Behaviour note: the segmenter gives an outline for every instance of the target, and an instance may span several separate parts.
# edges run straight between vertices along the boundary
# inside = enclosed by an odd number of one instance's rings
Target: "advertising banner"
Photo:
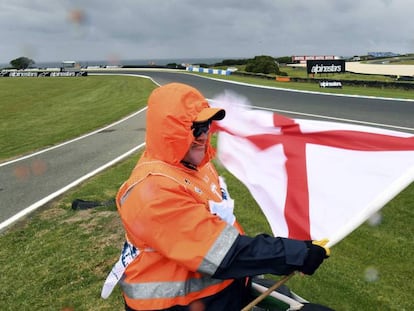
[[[310,74],[335,73],[344,73],[345,71],[345,60],[307,60],[307,73]]]
[[[87,76],[88,72],[76,71],[64,71],[60,72],[52,71],[15,71],[17,70],[10,71],[6,70],[2,70],[0,73],[0,77],[74,77]]]

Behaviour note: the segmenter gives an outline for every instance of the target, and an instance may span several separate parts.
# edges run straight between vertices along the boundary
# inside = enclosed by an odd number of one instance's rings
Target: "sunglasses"
[[[206,133],[209,131],[211,123],[211,120],[204,122],[194,122],[191,128],[193,132],[193,135],[196,139],[204,133]]]

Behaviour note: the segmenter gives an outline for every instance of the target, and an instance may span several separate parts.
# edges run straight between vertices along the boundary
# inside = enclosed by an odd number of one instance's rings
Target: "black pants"
[[[239,311],[245,306],[252,300],[250,296],[250,284],[246,285],[245,279],[239,279],[241,280],[236,280],[230,285],[226,288],[220,292],[214,295],[203,298],[196,302],[201,304],[205,307],[200,310],[207,311]],[[187,306],[181,306],[177,305],[167,309],[157,310],[155,311],[190,311],[195,310]],[[125,311],[138,311],[131,308],[125,303]]]

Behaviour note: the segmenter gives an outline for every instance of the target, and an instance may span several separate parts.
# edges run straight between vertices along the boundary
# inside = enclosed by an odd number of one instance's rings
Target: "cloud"
[[[28,56],[38,62],[72,59],[81,61],[92,60],[103,60],[116,55],[121,59],[196,58],[217,58],[252,57],[256,55],[284,56],[289,55],[361,55],[371,51],[390,51],[398,53],[414,52],[414,25],[411,21],[412,0],[371,0],[363,1],[343,0],[339,1],[321,0],[306,1],[302,0],[277,1],[271,0],[242,1],[236,0],[214,0],[204,1],[182,0],[125,0],[121,1],[99,0],[82,1],[78,0],[0,0],[0,63],[7,63],[18,56]]]

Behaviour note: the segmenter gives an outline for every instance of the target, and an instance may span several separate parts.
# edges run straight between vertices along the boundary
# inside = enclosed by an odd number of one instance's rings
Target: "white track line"
[[[43,205],[89,178],[95,175],[109,167],[124,159],[136,151],[145,146],[145,142],[140,144],[120,156],[76,180],[64,187],[49,195],[29,206],[0,224],[0,231]],[[37,155],[66,145],[92,135],[122,122],[146,110],[147,106],[140,110],[120,120],[105,127],[84,135],[49,148],[44,149],[34,153],[9,161],[0,164],[0,167],[8,165]],[[338,118],[326,116],[283,110],[254,106],[254,108],[281,112],[292,114],[315,117],[319,118],[356,123],[379,126],[383,126],[391,128],[410,130],[414,130],[414,128],[402,127],[362,121]],[[211,79],[231,83],[257,87],[276,89],[295,92],[295,90],[282,89],[273,87],[269,87],[257,85],[251,85],[243,83],[225,80],[210,78]],[[359,97],[367,98],[368,96],[345,95],[303,91],[298,91],[304,93],[316,93],[324,95]],[[142,77],[151,79],[155,84],[160,85],[150,77],[138,75],[132,75],[135,76]],[[383,98],[378,97],[376,99],[397,100],[395,99]],[[124,74],[130,76],[132,74]],[[403,99],[396,99],[399,100],[405,100]]]
[[[91,177],[101,172],[107,168],[113,165],[127,157],[145,145],[145,143],[141,143],[141,144],[135,147],[118,157],[98,168],[94,170],[74,181],[64,187],[49,195],[29,206],[13,216],[6,220],[0,223],[0,231],[18,220],[28,214],[32,212],[46,203],[67,191],[72,188]]]
[[[147,107],[145,107],[140,110],[124,118],[109,125],[89,133],[81,136],[62,143],[45,149],[43,149],[37,152],[29,154],[25,156],[14,159],[6,162],[0,163],[0,167],[6,166],[14,163],[20,161],[27,159],[46,152],[56,149],[71,143],[85,138],[89,136],[93,135],[120,123],[128,119],[133,117],[147,109]]]

